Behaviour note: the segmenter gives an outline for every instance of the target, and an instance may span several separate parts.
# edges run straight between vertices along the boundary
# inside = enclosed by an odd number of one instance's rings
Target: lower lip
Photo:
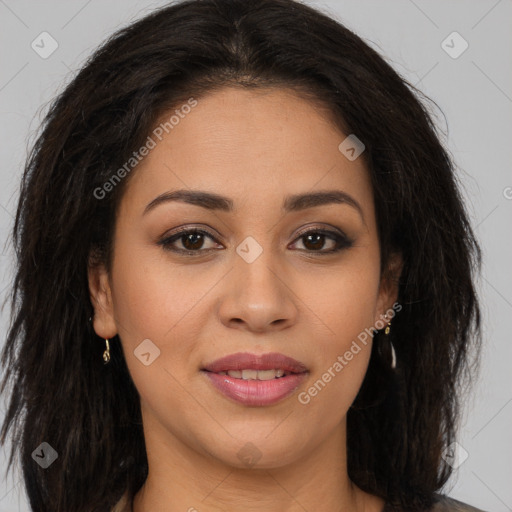
[[[308,373],[292,374],[283,377],[265,381],[255,380],[245,380],[211,372],[203,371],[208,377],[217,390],[227,397],[239,403],[249,406],[266,406],[276,403],[292,394],[298,387]]]

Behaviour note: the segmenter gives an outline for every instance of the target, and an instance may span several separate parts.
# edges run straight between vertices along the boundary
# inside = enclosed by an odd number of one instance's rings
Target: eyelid
[[[167,235],[163,235],[162,239],[167,239],[182,232],[197,231],[208,235],[214,238],[222,238],[220,234],[210,227],[204,228],[201,225],[187,224],[173,229],[171,234]],[[349,239],[348,235],[340,229],[330,225],[309,225],[303,228],[297,233],[295,234],[294,241],[301,236],[308,233],[313,230],[334,232],[340,236]],[[209,231],[211,229],[213,233]]]
[[[333,226],[317,225],[310,225],[300,230],[295,236],[294,241],[306,234],[312,231],[315,232],[322,232],[335,233],[342,237],[349,239],[349,237],[341,230]]]
[[[195,231],[207,234],[212,237],[216,237],[217,239],[222,237],[217,231],[209,226],[200,225],[192,224],[184,224],[186,225],[179,226],[170,230],[164,234],[162,238],[169,238],[183,232]]]

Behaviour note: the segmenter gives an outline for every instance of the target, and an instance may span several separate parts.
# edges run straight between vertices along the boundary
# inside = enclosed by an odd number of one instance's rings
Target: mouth
[[[297,389],[309,372],[307,367],[302,363],[294,359],[279,353],[271,353],[260,355],[245,353],[237,353],[217,360],[200,369],[207,377],[216,390],[229,399],[247,406],[264,406],[271,405],[288,397]]]
[[[294,373],[292,372],[288,372],[282,369],[257,370],[255,369],[244,369],[242,370],[234,370],[215,372],[219,375],[228,375],[231,377],[246,380],[255,380],[266,381],[274,379],[278,379]]]
[[[303,363],[292,358],[276,352],[263,354],[239,353],[232,354],[216,360],[204,366],[202,370],[214,373],[229,372],[251,372],[253,373],[245,373],[245,377],[242,375],[232,375],[237,378],[244,378],[248,380],[257,378],[253,372],[261,373],[264,381],[266,381],[264,371],[283,372],[279,375],[273,375],[272,378],[277,378],[282,377],[286,374],[294,374],[307,372],[308,368]]]

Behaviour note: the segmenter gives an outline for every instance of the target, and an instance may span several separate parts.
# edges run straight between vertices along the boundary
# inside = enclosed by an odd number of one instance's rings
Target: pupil
[[[191,250],[200,248],[202,244],[202,238],[201,240],[202,235],[199,233],[190,233],[192,234],[184,235],[185,240],[183,245],[188,249]],[[192,241],[192,244],[188,243]]]
[[[313,247],[314,249],[318,249],[322,247],[323,243],[323,238],[325,235],[317,233],[318,234],[310,234],[306,236],[307,243],[309,243],[312,239],[317,238],[316,243],[314,240],[313,243]]]

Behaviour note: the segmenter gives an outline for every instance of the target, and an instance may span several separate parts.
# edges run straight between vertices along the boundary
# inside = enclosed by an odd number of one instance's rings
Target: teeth
[[[246,380],[271,380],[275,378],[279,378],[285,376],[285,371],[281,369],[263,370],[246,369],[242,370],[232,370],[225,372],[219,372],[220,375],[228,375],[234,378],[239,378]]]
[[[276,370],[267,370],[261,371],[261,370],[257,372],[257,376],[258,380],[270,380],[276,378],[278,375]]]
[[[248,370],[243,370],[235,373],[240,374],[240,375],[243,380],[257,380],[258,378],[258,371],[256,370],[246,369]]]

